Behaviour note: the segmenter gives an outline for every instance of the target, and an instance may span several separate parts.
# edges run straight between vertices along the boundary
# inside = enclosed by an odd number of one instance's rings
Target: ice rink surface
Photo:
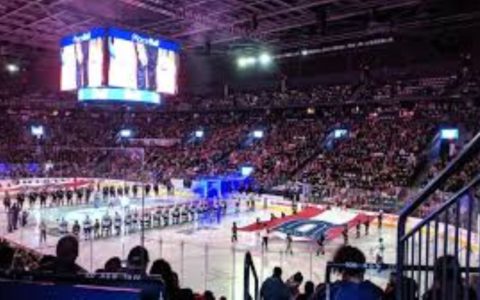
[[[326,262],[330,260],[335,249],[343,243],[342,237],[327,242],[325,255],[316,256],[316,244],[308,242],[296,242],[293,246],[293,255],[285,253],[286,244],[284,240],[272,236],[268,251],[262,251],[259,234],[254,232],[239,232],[238,243],[231,243],[231,226],[234,221],[240,227],[253,223],[258,219],[269,220],[272,213],[280,217],[280,212],[291,213],[290,208],[284,207],[272,207],[263,210],[259,202],[255,211],[247,211],[242,203],[241,213],[236,214],[232,209],[218,222],[214,219],[155,229],[145,230],[145,246],[149,251],[151,262],[162,257],[170,262],[174,270],[178,273],[182,286],[191,288],[196,291],[212,290],[216,296],[224,295],[229,299],[241,299],[243,291],[243,268],[245,253],[250,250],[261,281],[271,275],[273,267],[280,266],[283,270],[283,278],[286,279],[298,271],[302,272],[305,281],[310,279],[316,284],[324,281]],[[102,267],[109,258],[117,256],[124,260],[132,247],[141,243],[141,234],[138,232],[127,235],[90,241],[81,240],[80,245],[80,252],[77,262],[86,269],[93,272]],[[362,227],[362,237],[355,239],[355,229],[350,230],[350,244],[359,248],[364,252],[369,262],[374,262],[380,236],[383,237],[385,248],[384,261],[392,264],[395,260],[396,229],[387,227],[379,231],[375,224],[370,227],[370,235],[366,236]],[[48,220],[49,227],[55,226],[56,219],[67,218],[71,226],[74,219],[82,220],[86,214],[94,217],[103,215],[108,208],[112,215],[116,208],[96,207],[90,206],[49,208],[30,211],[36,219],[39,215]],[[32,225],[7,234],[4,213],[0,220],[1,234],[14,241],[37,250],[45,254],[54,254],[58,236],[49,235],[46,244],[39,245],[39,233],[37,227]],[[151,205],[181,203],[190,200],[179,196],[175,198],[167,197],[146,200],[146,206]],[[385,272],[371,271],[367,273],[367,278],[384,287],[389,274]],[[337,209],[340,218],[345,212]],[[132,202],[133,207],[138,205]]]

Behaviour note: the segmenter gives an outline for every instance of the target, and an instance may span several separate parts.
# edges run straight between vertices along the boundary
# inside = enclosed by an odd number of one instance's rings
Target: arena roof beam
[[[36,4],[34,3],[36,2],[27,2],[27,3],[20,6],[5,13],[1,15],[0,16],[0,21],[2,21],[9,17],[18,13],[25,9],[26,9]]]
[[[307,1],[306,3],[279,10],[277,10],[262,14],[258,15],[257,18],[260,22],[260,20],[276,16],[278,15],[290,13],[290,12],[304,10],[313,7],[327,4],[335,2],[339,0],[318,0],[316,1]],[[234,26],[242,24],[251,20],[251,16],[247,18],[244,18],[231,23],[224,23],[219,26],[214,29],[228,28],[233,28]],[[172,37],[176,38],[190,35],[197,34],[213,29],[214,28],[208,29],[198,29],[179,33],[172,36]]]
[[[174,20],[180,21],[183,23],[193,22],[195,24],[203,25],[194,29],[202,29],[202,32],[210,30],[213,28],[218,28],[220,25],[229,24],[231,20],[225,20],[226,16],[222,16],[219,20],[219,16],[238,10],[248,8],[255,10],[256,14],[262,11],[254,6],[256,4],[265,3],[270,0],[254,0],[251,2],[246,2],[234,0],[222,3],[228,3],[232,7],[213,10],[206,14],[197,12],[197,11],[190,9],[186,9],[192,7],[191,5],[187,5],[178,11],[178,17]],[[172,20],[162,20],[143,25],[139,28],[146,29],[157,26],[168,25],[172,23]],[[202,4],[212,0],[200,1]],[[249,20],[252,18],[249,15]]]
[[[274,26],[270,27],[259,28],[258,32],[253,34],[252,37],[264,36],[270,33],[289,30],[292,29],[312,25],[319,21],[314,17],[306,19],[302,20],[297,18],[286,21],[283,25],[279,24],[274,24]],[[364,10],[359,10],[338,15],[327,16],[327,22],[338,21],[344,19],[350,18],[354,16],[364,14],[368,12],[368,9]],[[398,1],[382,7],[378,10],[388,10],[397,8],[402,7],[416,5],[420,2],[417,0],[407,1],[409,2],[402,1]],[[214,44],[229,42],[242,38],[244,36],[238,35],[231,35],[225,38],[212,39],[211,43]]]
[[[44,49],[57,50],[58,48],[55,43],[50,40],[39,39],[38,37],[35,38],[31,35],[21,35],[17,34],[16,36],[7,34],[9,31],[2,30],[0,27],[0,41],[4,41],[13,44],[31,46]]]

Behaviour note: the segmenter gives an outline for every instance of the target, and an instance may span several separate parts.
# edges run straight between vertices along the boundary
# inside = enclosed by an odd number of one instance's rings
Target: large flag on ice
[[[370,221],[375,217],[364,215],[366,214],[361,213],[346,211],[338,209],[330,209],[314,217],[288,221],[275,228],[274,231],[275,235],[284,238],[289,232],[295,241],[307,241],[316,240],[323,234],[328,239],[332,239],[341,234],[346,224],[350,228],[356,226],[359,222],[362,223],[366,221]]]

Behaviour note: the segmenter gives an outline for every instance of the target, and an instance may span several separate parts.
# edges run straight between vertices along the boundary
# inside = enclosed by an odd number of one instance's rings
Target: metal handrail
[[[425,225],[430,222],[433,218],[443,212],[447,209],[472,188],[476,186],[476,185],[480,183],[480,174],[479,174],[465,186],[461,190],[456,193],[448,200],[427,216],[416,225],[407,233],[402,237],[401,242],[407,239],[417,232]]]
[[[248,300],[252,299],[250,295],[250,272],[251,270],[254,280],[254,300],[259,300],[259,282],[258,275],[255,268],[252,257],[250,252],[245,253],[244,272],[244,300]]]
[[[399,215],[397,229],[397,257],[396,278],[397,284],[401,284],[403,272],[405,271],[405,257],[406,246],[408,246],[407,239],[412,236],[424,225],[444,211],[471,187],[478,183],[478,177],[476,177],[459,192],[454,195],[449,201],[432,213],[406,235],[406,226],[408,218],[422,205],[427,202],[431,195],[445,184],[450,177],[460,170],[478,154],[480,150],[480,133],[477,134],[462,150],[456,158],[452,161],[426,186],[414,197],[412,201],[401,210]],[[402,296],[400,288],[396,296],[400,300]]]

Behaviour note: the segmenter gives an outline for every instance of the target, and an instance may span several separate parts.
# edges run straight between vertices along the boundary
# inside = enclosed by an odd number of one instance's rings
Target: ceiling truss
[[[199,47],[220,47],[227,48],[238,41],[249,40],[264,44],[276,51],[301,47],[314,46],[324,42],[358,34],[365,35],[374,27],[390,28],[393,33],[400,28],[414,30],[429,22],[433,24],[436,19],[445,16],[441,9],[436,11],[428,8],[423,0],[250,0],[72,0],[0,0],[0,47],[13,47],[17,46],[45,50],[58,50],[58,41],[62,36],[85,31],[92,27],[101,26],[118,26],[157,36],[161,36],[177,40],[187,49]],[[478,21],[478,11],[469,11],[474,21]],[[467,18],[468,22],[472,22],[472,18]]]

